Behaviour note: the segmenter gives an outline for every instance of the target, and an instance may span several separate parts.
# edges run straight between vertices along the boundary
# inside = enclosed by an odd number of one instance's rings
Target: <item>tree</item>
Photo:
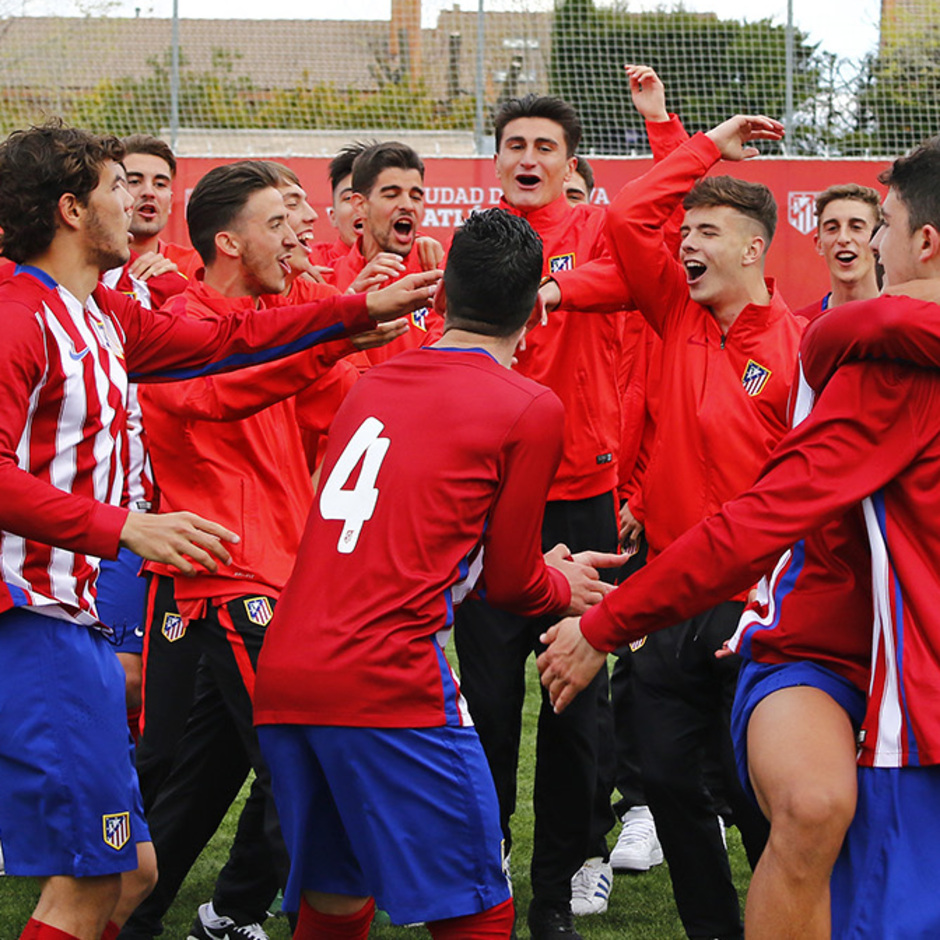
[[[561,0],[556,11],[552,34],[551,91],[576,105],[585,126],[584,150],[602,153],[646,152],[647,144],[642,121],[631,105],[628,83],[621,69],[624,63],[641,63],[653,66],[666,84],[669,105],[691,130],[706,130],[735,113],[762,113],[781,118],[785,109],[785,59],[786,28],[764,19],[751,23],[719,19],[713,14],[699,14],[683,10],[631,13],[621,8],[598,9],[592,0]],[[819,73],[805,35],[795,31],[794,101],[798,102],[815,96],[819,90]],[[802,135],[799,128],[789,147],[798,149]]]

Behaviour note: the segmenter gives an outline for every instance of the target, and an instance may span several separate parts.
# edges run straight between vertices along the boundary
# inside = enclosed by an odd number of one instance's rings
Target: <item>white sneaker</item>
[[[571,879],[571,913],[578,916],[604,913],[607,909],[613,878],[611,865],[598,856],[587,860]]]
[[[623,825],[616,844],[610,856],[610,864],[614,870],[646,871],[663,862],[663,852],[656,833],[655,824],[648,806],[633,806],[622,818]]]

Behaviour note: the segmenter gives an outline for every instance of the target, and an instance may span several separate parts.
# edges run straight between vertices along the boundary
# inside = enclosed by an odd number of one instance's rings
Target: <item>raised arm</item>
[[[913,460],[921,445],[917,399],[925,394],[925,384],[898,380],[898,367],[854,365],[839,371],[809,417],[784,438],[772,454],[757,485],[690,530],[579,620],[567,622],[549,638],[560,637],[560,649],[539,659],[545,685],[554,685],[553,698],[563,706],[592,678],[584,673],[601,655],[708,608],[742,590],[771,569],[782,552],[895,477]]]

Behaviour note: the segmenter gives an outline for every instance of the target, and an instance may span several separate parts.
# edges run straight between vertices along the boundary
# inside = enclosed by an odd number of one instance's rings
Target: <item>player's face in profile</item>
[[[170,168],[165,159],[151,154],[136,153],[126,155],[123,161],[127,178],[127,187],[134,199],[130,233],[136,237],[144,239],[157,235],[165,228],[170,214],[172,202],[172,178]]]
[[[424,189],[422,176],[418,170],[388,167],[379,174],[370,192],[366,195],[356,194],[353,199],[362,215],[364,228],[382,251],[393,252],[403,257],[407,256],[412,249],[423,213],[424,201]]]
[[[296,270],[303,270],[303,260],[314,240],[314,224],[319,217],[317,213],[307,200],[307,195],[304,189],[296,183],[283,182],[278,186],[287,214],[288,223],[296,236],[298,243],[292,257],[292,267]]]
[[[101,165],[99,182],[88,198],[83,227],[83,237],[86,259],[101,271],[124,265],[130,258],[129,228],[133,199],[127,189],[124,171],[121,165],[110,160]]]
[[[828,203],[820,217],[815,239],[818,252],[825,259],[832,278],[846,284],[858,283],[874,272],[875,258],[871,246],[871,239],[876,223],[874,208],[858,199],[838,199]]]
[[[743,265],[757,228],[757,224],[729,206],[694,207],[687,211],[681,230],[680,260],[684,266],[691,299],[708,306],[717,303],[738,289]]]
[[[569,180],[565,183],[564,190],[567,201],[572,205],[575,205],[589,202],[589,197],[587,185],[582,176],[575,171]]]
[[[299,243],[288,222],[287,214],[281,194],[277,189],[270,187],[253,193],[240,213],[233,230],[239,241],[243,274],[251,296],[280,293],[284,289],[291,270],[290,260]]]
[[[911,233],[910,228],[910,218],[908,208],[892,187],[888,193],[883,204],[884,221],[872,241],[872,247],[884,269],[884,286],[896,285],[915,279],[918,275],[916,262],[918,251],[918,233]]]
[[[340,240],[346,245],[351,247],[361,233],[363,224],[362,219],[353,200],[352,175],[348,174],[339,183],[333,193],[333,203],[329,213],[332,224],[337,228]]]
[[[566,182],[574,171],[576,157],[568,158],[563,129],[561,125],[547,118],[526,117],[513,120],[506,124],[495,159],[496,173],[508,202],[518,209],[530,210],[547,205],[563,194]]]

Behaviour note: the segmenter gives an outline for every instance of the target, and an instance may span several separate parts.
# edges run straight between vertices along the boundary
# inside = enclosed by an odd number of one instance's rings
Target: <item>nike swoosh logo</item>
[[[74,349],[69,350],[70,357],[75,361],[79,361],[82,359],[91,351],[90,347],[86,346],[83,350],[79,352]]]

